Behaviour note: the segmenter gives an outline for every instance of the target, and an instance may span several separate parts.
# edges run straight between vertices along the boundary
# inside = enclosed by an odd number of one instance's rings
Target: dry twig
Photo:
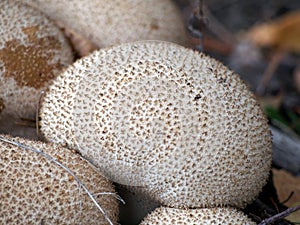
[[[297,206],[289,208],[286,210],[282,212],[268,218],[259,223],[258,225],[266,225],[271,223],[275,221],[283,218],[287,216],[296,211],[300,210],[300,205],[297,205]]]
[[[199,39],[200,43],[196,46],[196,49],[201,52],[203,51],[203,32],[208,20],[207,19],[204,15],[204,7],[203,0],[195,0],[194,3],[193,12],[189,19],[187,28],[191,35],[196,38]]]

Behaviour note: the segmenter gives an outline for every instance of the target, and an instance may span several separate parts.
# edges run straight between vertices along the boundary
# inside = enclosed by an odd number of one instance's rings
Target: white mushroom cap
[[[112,180],[130,186],[141,186],[145,193],[165,205],[179,207],[195,207],[228,205],[242,207],[253,200],[266,182],[272,159],[271,138],[267,122],[263,113],[254,97],[238,76],[220,63],[206,56],[172,43],[149,41],[131,43],[97,51],[87,57],[80,59],[71,66],[53,83],[44,97],[40,111],[41,131],[48,140],[66,144],[78,150],[100,168]]]
[[[0,22],[1,26],[0,33],[0,117],[6,115],[27,118],[34,118],[41,92],[59,72],[73,61],[72,51],[67,41],[58,27],[37,10],[26,5],[9,0],[2,0],[0,3]]]
[[[36,7],[45,13],[51,18],[60,22],[65,26],[83,35],[100,47],[105,47],[122,43],[140,40],[162,40],[184,44],[187,40],[187,36],[184,23],[179,11],[171,0],[115,0],[111,1],[103,0],[92,0],[88,1],[82,0],[65,1],[57,0],[25,0],[26,3]]]
[[[0,197],[1,201],[0,206],[0,224],[108,224],[108,217],[112,223],[116,223],[118,218],[118,204],[113,187],[110,181],[104,177],[96,168],[73,151],[54,144],[49,144],[31,141],[19,138],[14,138],[7,136],[0,136]],[[94,196],[94,200],[100,205],[104,213],[99,210],[82,185]],[[75,176],[65,170],[65,168],[71,171]],[[61,163],[57,165],[54,161]],[[82,183],[80,184],[77,179]]]
[[[156,209],[146,217],[144,219],[139,225],[190,225],[194,224],[209,225],[255,225],[256,223],[254,222],[240,211],[233,208],[213,208],[191,209],[178,209],[163,207],[161,207]]]

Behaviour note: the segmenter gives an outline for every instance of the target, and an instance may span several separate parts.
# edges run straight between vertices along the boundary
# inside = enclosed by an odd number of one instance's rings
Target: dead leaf
[[[285,15],[273,21],[263,24],[255,26],[248,31],[247,37],[256,44],[262,47],[272,47],[286,51],[300,53],[300,11],[296,11]]]
[[[275,187],[276,188],[279,201],[282,202],[286,200],[292,192],[294,192],[293,196],[284,204],[289,207],[290,207],[294,205],[295,203],[300,202],[300,177],[297,177],[284,170],[272,169],[273,175],[273,180]]]
[[[273,182],[277,192],[278,198],[280,202],[286,201],[289,196],[293,191],[293,194],[290,199],[286,202],[283,204],[288,207],[292,207],[300,204],[300,177],[296,177],[289,173],[284,170],[282,170],[272,169],[273,175]],[[300,211],[296,211],[285,218],[289,220],[292,222],[300,222]]]

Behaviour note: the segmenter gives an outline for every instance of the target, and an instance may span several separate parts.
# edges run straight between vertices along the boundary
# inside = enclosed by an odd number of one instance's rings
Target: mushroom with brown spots
[[[116,0],[112,1],[100,0],[93,0],[89,1],[81,0],[66,1],[56,0],[25,0],[25,2],[37,8],[42,11],[55,21],[57,21],[69,30],[72,30],[92,42],[97,46],[101,48],[127,42],[142,40],[161,40],[173,42],[181,44],[187,44],[187,35],[185,25],[179,10],[171,0]]]
[[[60,29],[43,14],[37,10],[24,4],[8,0],[4,0],[0,2],[0,22],[1,26],[0,37],[0,109],[0,117],[29,118],[35,118],[38,102],[42,91],[50,82],[54,78],[68,65],[73,62],[73,54],[69,44]]]
[[[15,138],[0,135],[0,213],[0,223],[3,224],[109,224],[115,224],[118,220],[118,204],[114,188],[111,182],[100,173],[98,169],[81,157],[74,151],[62,147],[58,145],[27,140],[20,138]]]
[[[90,55],[77,61],[56,79],[45,94],[40,108],[41,130],[47,140],[65,144],[79,151],[99,168],[112,180],[119,183],[141,189],[144,194],[165,205],[172,207],[203,207],[228,206],[243,207],[257,196],[268,178],[272,158],[271,137],[266,118],[253,95],[237,75],[216,60],[194,51],[172,43],[156,41],[140,41],[142,42],[128,43],[97,51]]]

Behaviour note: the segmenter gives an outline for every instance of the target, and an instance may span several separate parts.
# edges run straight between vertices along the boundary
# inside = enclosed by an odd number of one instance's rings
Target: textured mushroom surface
[[[73,57],[71,49],[63,34],[46,16],[37,10],[26,5],[9,0],[2,0],[0,3],[0,22],[1,26],[0,33],[0,117],[6,115],[27,118],[34,118],[41,92],[58,73],[73,61]]]
[[[31,141],[19,138],[12,138],[8,136],[1,136],[0,147],[0,219],[0,224],[108,224],[108,221],[100,211],[84,189],[77,179],[87,188],[112,222],[116,224],[118,215],[118,203],[114,195],[114,189],[110,181],[106,178],[93,166],[73,151],[64,148],[58,145]],[[45,154],[52,157],[58,162],[70,170],[75,176],[68,172],[48,158],[36,151],[41,151]]]
[[[82,0],[65,1],[57,0],[25,0],[24,2],[36,7],[45,13],[51,18],[62,23],[65,26],[83,35],[100,47],[105,47],[131,41],[142,40],[164,40],[184,44],[187,39],[187,35],[185,31],[185,27],[179,11],[171,0],[115,0],[111,1],[101,0],[92,0],[88,1]]]
[[[143,189],[146,194],[165,205],[180,207],[194,207],[226,205],[243,207],[257,196],[267,179],[272,157],[270,133],[267,122],[255,98],[238,76],[220,63],[206,56],[172,43],[153,41],[130,43],[98,51],[87,57],[80,59],[71,66],[50,86],[41,103],[40,116],[41,131],[48,140],[64,144],[76,149],[95,164],[113,181]]]
[[[255,225],[256,223],[254,222],[240,211],[233,208],[214,208],[192,209],[176,209],[172,208],[160,207],[155,210],[146,217],[139,225],[200,225],[198,224],[205,225]]]

